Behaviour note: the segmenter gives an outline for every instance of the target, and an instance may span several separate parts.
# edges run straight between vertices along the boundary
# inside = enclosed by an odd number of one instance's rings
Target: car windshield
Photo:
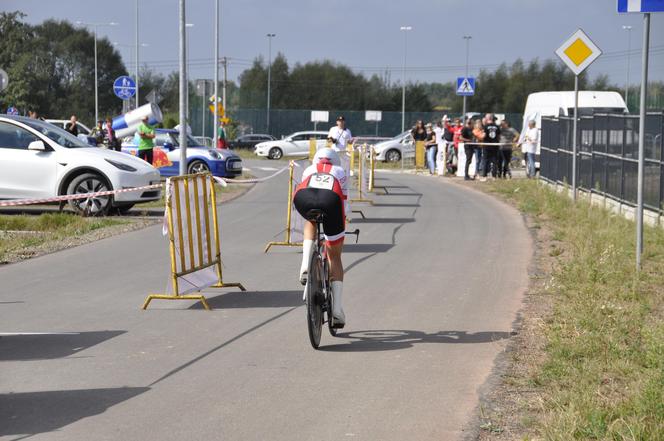
[[[171,141],[175,147],[179,147],[180,144],[179,139],[179,135],[178,135],[174,133],[169,133],[169,136]],[[191,135],[187,135],[187,146],[201,146],[202,144],[194,139]]]
[[[59,145],[68,148],[90,148],[91,146],[63,129],[49,123],[37,120],[22,120],[22,122],[46,136]]]

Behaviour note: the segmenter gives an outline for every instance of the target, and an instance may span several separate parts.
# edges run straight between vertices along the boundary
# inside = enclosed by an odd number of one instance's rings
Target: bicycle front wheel
[[[307,321],[309,338],[312,346],[316,349],[319,347],[320,343],[323,322],[324,296],[323,263],[321,256],[318,252],[314,252],[309,267],[307,289]]]

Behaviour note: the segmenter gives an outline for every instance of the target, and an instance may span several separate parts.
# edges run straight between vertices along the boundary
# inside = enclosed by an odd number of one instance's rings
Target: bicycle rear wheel
[[[312,346],[316,349],[319,347],[322,331],[324,307],[324,290],[323,269],[323,262],[319,253],[314,251],[309,267],[307,290],[307,321],[309,338]]]
[[[333,336],[337,336],[337,328],[333,327],[333,319],[332,315],[333,307],[333,299],[331,289],[331,283],[329,279],[329,266],[327,260],[324,262],[325,268],[325,273],[328,277],[326,284],[327,301],[326,304],[326,312],[329,332]]]

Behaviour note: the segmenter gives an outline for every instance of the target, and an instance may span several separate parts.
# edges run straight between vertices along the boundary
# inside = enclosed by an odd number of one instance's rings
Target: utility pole
[[[136,92],[135,96],[136,104],[135,108],[139,108],[139,1],[137,0],[135,2],[136,15],[135,13],[135,74]]]
[[[646,129],[645,125],[647,101],[647,86],[648,78],[650,30],[650,13],[644,13],[642,53],[641,87],[640,94],[640,109],[638,140],[638,172],[637,195],[637,207],[636,220],[637,224],[636,245],[636,268],[638,272],[641,268],[641,262],[643,251],[643,235],[644,203],[643,199],[644,195],[644,167],[645,133]]]
[[[277,35],[273,33],[267,33],[268,43],[268,70],[267,93],[267,120],[266,127],[267,125],[266,133],[270,135],[270,105],[271,83],[271,39]]]
[[[95,126],[99,119],[98,114],[98,69],[97,44],[98,26],[115,26],[119,24],[114,22],[106,23],[89,23],[83,22],[79,20],[76,24],[85,26],[89,26],[93,27],[94,31],[94,79],[95,87],[94,85],[95,95]]]
[[[217,105],[218,101],[219,65],[219,0],[215,0],[215,32],[214,55],[214,89],[213,116],[214,120],[213,129],[213,148],[216,148],[218,144],[219,116],[218,107]]]
[[[187,63],[186,42],[186,31],[185,0],[179,0],[179,31],[180,35],[179,48],[179,120],[180,127],[179,131],[180,149],[179,175],[183,175],[187,174],[187,128],[188,124],[186,107],[187,103],[187,96],[188,91],[187,84],[188,79],[186,67]]]
[[[622,29],[628,31],[628,41],[627,64],[627,70],[625,90],[625,103],[629,110],[629,104],[628,100],[629,92],[629,86],[630,68],[631,46],[631,34],[632,26],[626,25],[622,25]]]
[[[224,113],[226,113],[227,105],[226,99],[227,97],[227,61],[228,61],[226,56],[224,56],[223,59],[223,64],[224,74],[222,93],[222,104],[224,109]]]
[[[465,72],[465,78],[468,78],[469,72],[469,46],[472,36],[462,36],[466,43],[466,49]],[[463,100],[462,121],[465,123],[467,108],[467,96],[463,95]]]

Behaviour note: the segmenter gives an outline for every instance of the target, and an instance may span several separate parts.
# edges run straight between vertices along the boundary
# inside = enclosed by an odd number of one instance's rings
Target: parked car
[[[548,91],[546,92],[537,92],[529,94],[524,111],[522,133],[526,132],[529,120],[534,120],[541,135],[541,120],[542,116],[573,116],[574,110],[574,91]],[[578,116],[587,116],[597,113],[615,113],[624,114],[628,113],[628,109],[620,93],[613,91],[578,91]],[[540,135],[537,147],[535,161],[536,169],[540,169],[540,157],[541,137]]]
[[[196,136],[194,138],[198,144],[199,145],[204,146],[210,148],[215,148],[214,141],[211,137],[201,136]]]
[[[193,137],[187,136],[187,173],[211,172],[215,176],[232,178],[238,176],[242,173],[242,159],[230,150],[211,149],[198,143]],[[179,174],[180,151],[179,144],[179,132],[174,129],[155,129],[155,144],[153,165],[158,168],[162,176],[174,176]],[[122,152],[137,156],[137,143],[135,137],[127,137],[122,144]]]
[[[257,144],[263,142],[276,140],[276,138],[271,135],[265,134],[246,134],[238,137],[234,140],[229,142],[229,148],[234,149],[239,149],[243,148],[250,149],[254,149]]]
[[[46,122],[25,117],[0,115],[0,199],[17,199],[48,198],[60,195],[95,192],[144,186],[160,183],[159,171],[140,159],[129,157],[121,153],[91,146],[62,129]],[[128,210],[136,203],[158,200],[161,196],[160,188],[143,191],[120,193],[115,195],[68,201],[71,208],[80,213],[99,215],[106,213],[110,207],[116,207],[122,211]]]
[[[257,143],[254,151],[256,155],[266,157],[270,159],[279,159],[285,156],[307,156],[309,152],[309,143],[311,138],[316,139],[317,149],[326,146],[328,132],[318,131],[305,131],[293,133],[281,140],[276,140]]]
[[[374,150],[377,154],[376,158],[378,161],[391,162],[400,162],[403,154],[405,158],[414,158],[415,153],[414,143],[410,131],[406,131],[390,139],[374,145]]]
[[[85,142],[92,146],[97,146],[97,142],[95,137],[91,135],[92,131],[89,127],[77,120],[77,124],[79,131],[78,137]],[[65,130],[66,125],[71,121],[69,120],[46,119],[45,121],[55,125]]]

